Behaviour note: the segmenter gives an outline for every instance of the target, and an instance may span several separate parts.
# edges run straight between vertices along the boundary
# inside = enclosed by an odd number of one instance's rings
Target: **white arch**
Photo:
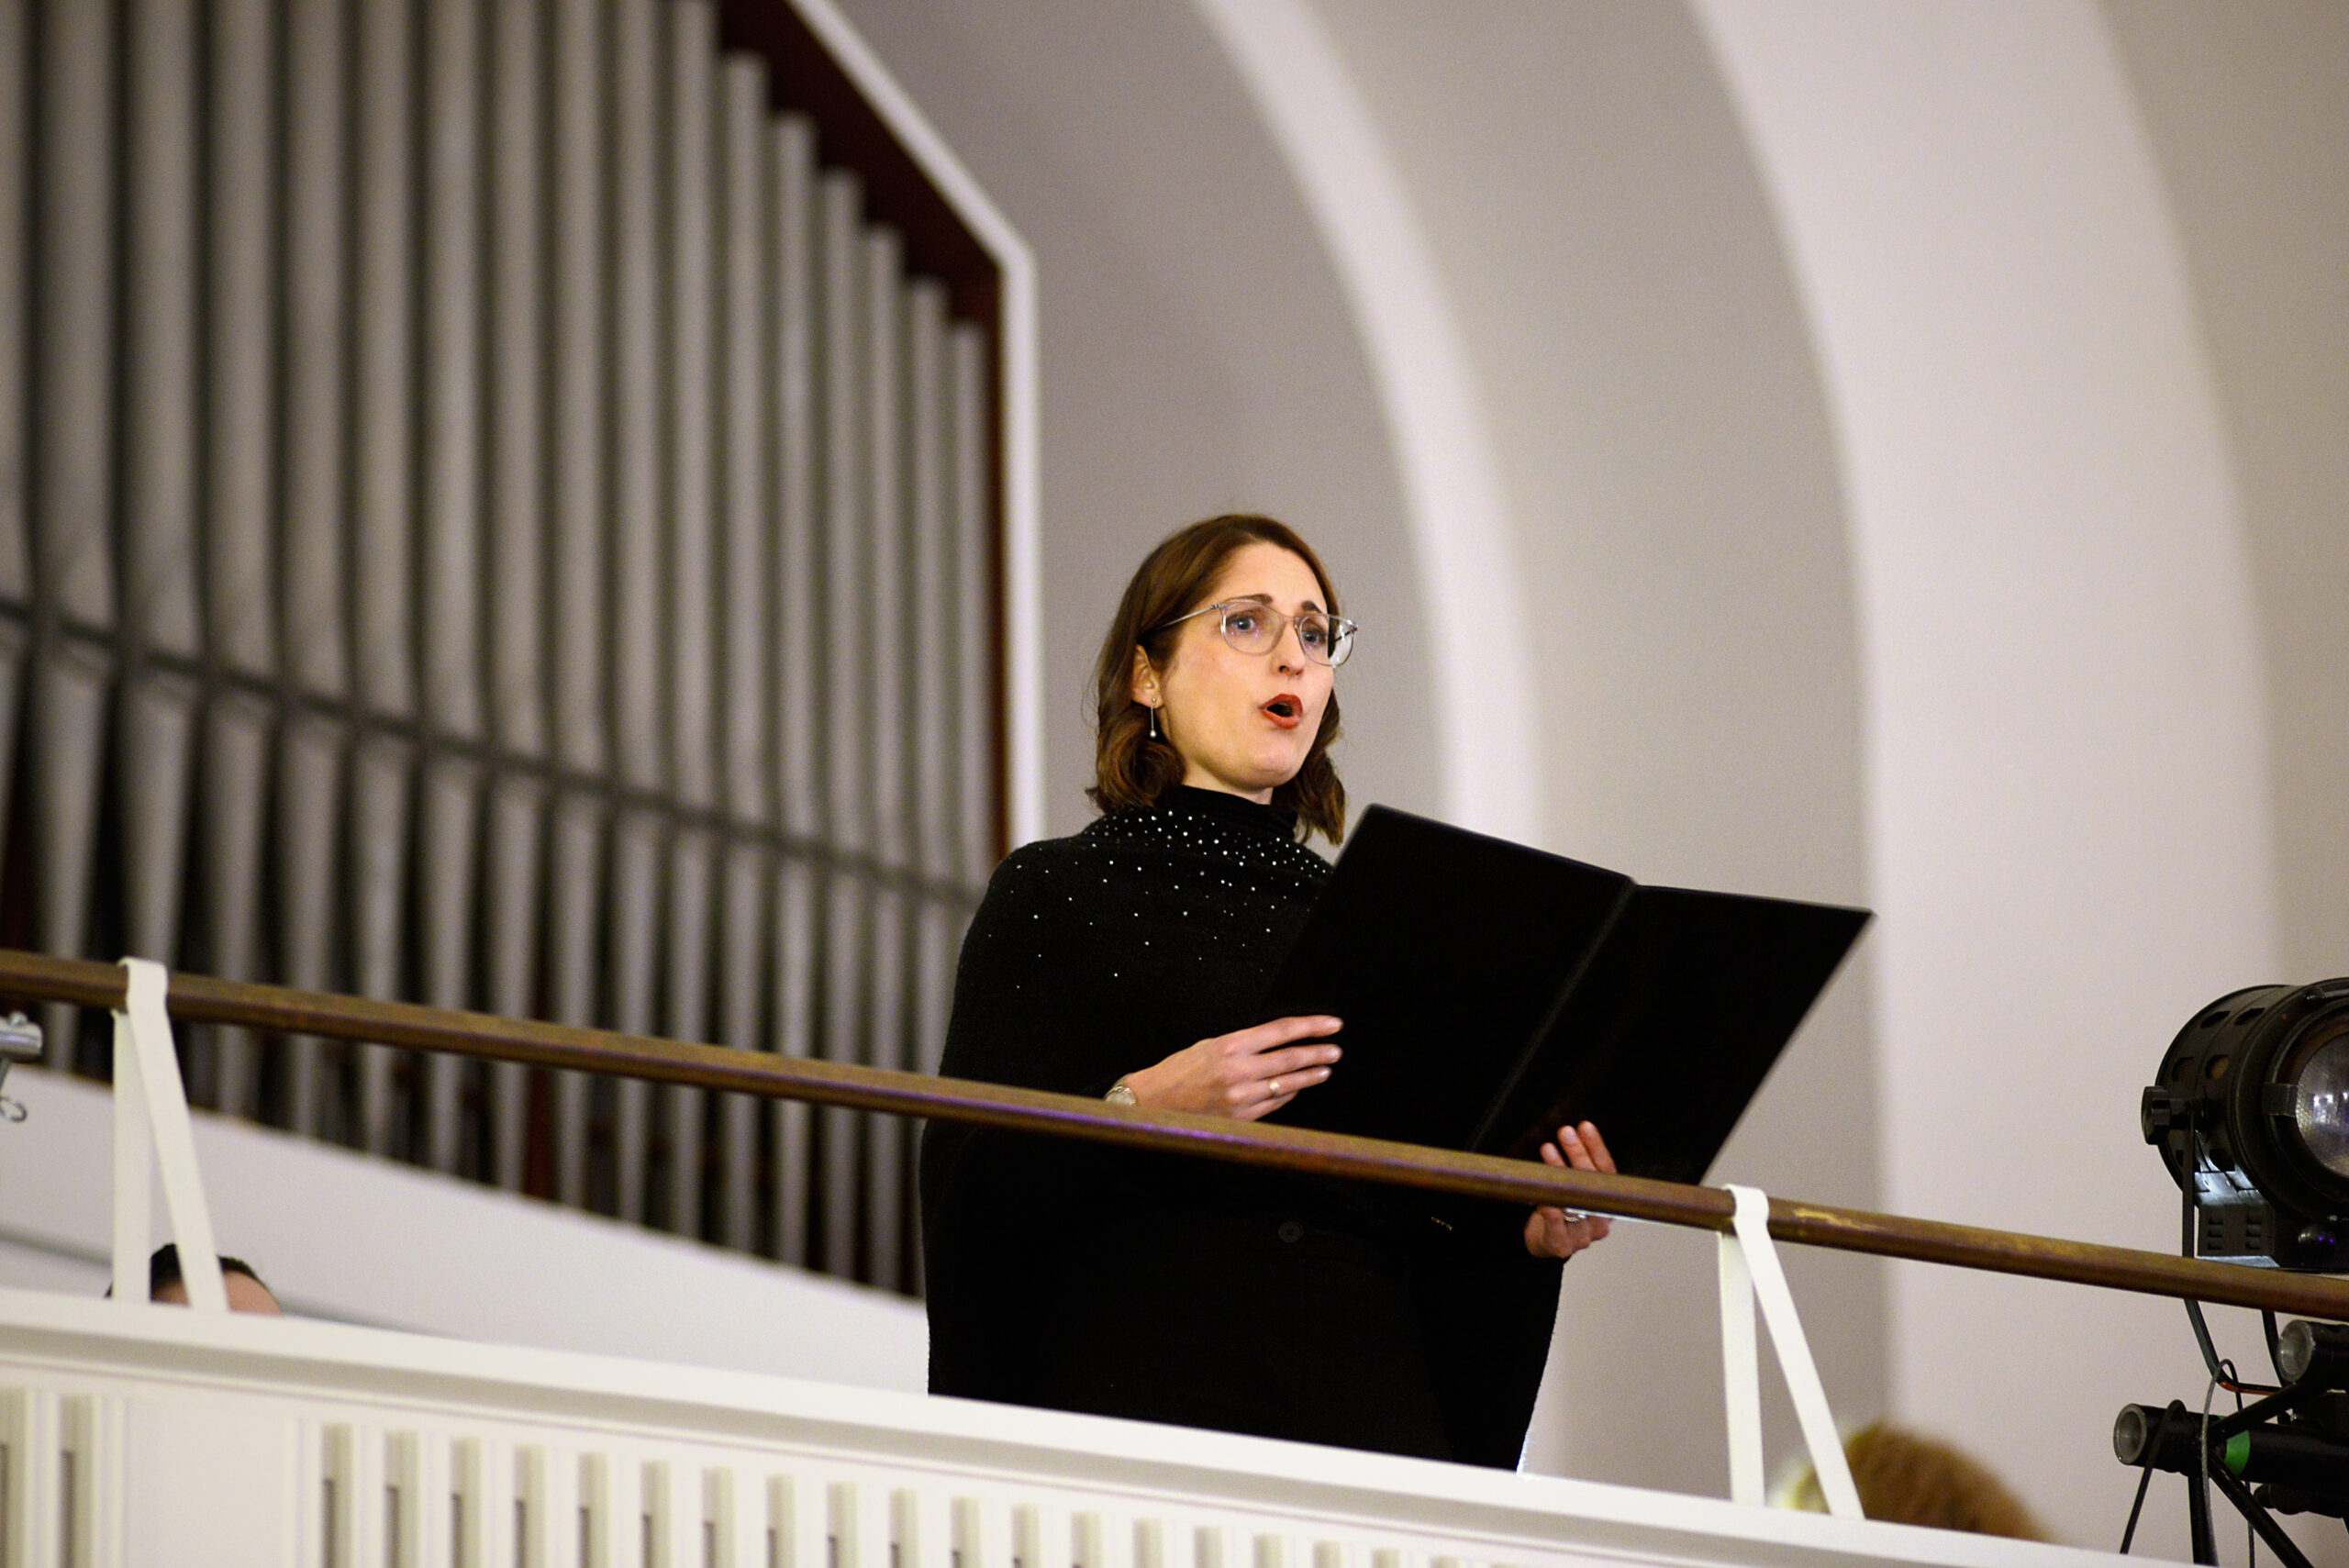
[[[1239,70],[1296,179],[1333,262],[1371,366],[1404,492],[1406,517],[1425,599],[1439,742],[1438,773],[1445,814],[1466,826],[1525,841],[1539,834],[1541,805],[1539,720],[1528,660],[1531,651],[1506,492],[1467,350],[1419,218],[1359,93],[1319,17],[1304,0],[1194,0]]]

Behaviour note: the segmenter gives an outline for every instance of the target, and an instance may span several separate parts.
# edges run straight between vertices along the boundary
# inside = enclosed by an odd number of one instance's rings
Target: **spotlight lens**
[[[2318,1162],[2335,1174],[2349,1178],[2349,1036],[2342,1036],[2321,1046],[2301,1069],[2294,1088],[2297,1129],[2302,1145]]]

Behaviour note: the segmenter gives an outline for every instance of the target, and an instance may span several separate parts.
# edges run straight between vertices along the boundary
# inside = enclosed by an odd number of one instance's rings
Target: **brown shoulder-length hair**
[[[1185,761],[1167,740],[1152,739],[1151,710],[1131,698],[1135,648],[1141,647],[1153,665],[1163,668],[1181,629],[1167,623],[1200,606],[1233,553],[1252,542],[1268,543],[1294,554],[1309,567],[1321,589],[1324,608],[1335,615],[1341,608],[1329,575],[1312,549],[1289,527],[1269,517],[1230,513],[1191,524],[1166,538],[1145,559],[1129,584],[1101,647],[1095,671],[1097,780],[1087,795],[1102,811],[1153,805],[1184,776]],[[1340,735],[1340,705],[1333,686],[1314,741],[1298,773],[1273,792],[1272,804],[1296,813],[1303,828],[1338,843],[1344,837],[1344,790],[1327,751]]]

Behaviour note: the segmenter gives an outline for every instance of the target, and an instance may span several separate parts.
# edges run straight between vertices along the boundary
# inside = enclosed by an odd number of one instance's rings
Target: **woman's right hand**
[[[1283,1106],[1302,1090],[1327,1079],[1341,1051],[1320,1038],[1338,1032],[1342,1021],[1330,1015],[1285,1018],[1197,1043],[1123,1079],[1139,1106],[1254,1121]]]

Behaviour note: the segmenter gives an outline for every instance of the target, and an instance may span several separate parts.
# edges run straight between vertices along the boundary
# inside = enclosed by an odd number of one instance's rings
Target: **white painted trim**
[[[656,1453],[679,1442],[704,1441],[743,1455],[773,1455],[810,1474],[1015,1501],[1025,1492],[1056,1511],[1072,1500],[1115,1521],[1127,1507],[1243,1530],[1242,1545],[1323,1536],[1477,1562],[1708,1564],[1720,1568],[1863,1568],[1873,1563],[1973,1568],[2051,1568],[2118,1560],[2065,1547],[1779,1509],[1753,1509],[1716,1499],[1123,1420],[637,1361],[446,1340],[372,1329],[231,1314],[214,1316],[0,1289],[0,1384],[72,1393],[97,1383],[136,1399],[158,1390],[183,1407],[302,1408],[306,1419],[367,1430],[493,1429],[505,1422],[568,1429],[582,1453]],[[879,1488],[860,1488],[862,1507],[886,1507]]]
[[[1439,741],[1438,772],[1444,814],[1464,825],[1520,840],[1538,837],[1542,806],[1540,720],[1530,668],[1534,646],[1519,582],[1514,521],[1477,380],[1431,245],[1372,116],[1326,30],[1307,0],[1193,0],[1239,70],[1284,155],[1329,250],[1371,364],[1404,493],[1406,515],[1423,593]]]
[[[1040,359],[1035,263],[1025,242],[831,0],[791,0],[795,8],[998,264],[1002,284],[998,395],[1004,437],[1001,569],[1004,597],[1006,728],[1009,837],[1013,847],[1043,835],[1045,802],[1041,552]]]

